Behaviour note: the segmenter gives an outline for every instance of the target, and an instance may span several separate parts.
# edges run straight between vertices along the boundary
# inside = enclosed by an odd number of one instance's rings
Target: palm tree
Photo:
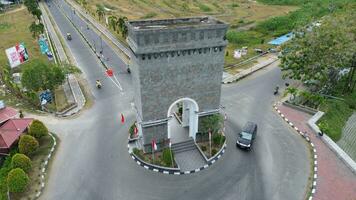
[[[105,14],[105,10],[103,6],[99,4],[98,3],[96,13],[98,14],[99,20],[100,22],[101,18],[103,18]]]
[[[109,23],[109,27],[113,28],[114,31],[116,31],[117,22],[118,20],[116,16],[110,16],[108,19]]]
[[[118,23],[119,30],[122,32],[123,32],[125,26],[126,26],[125,22],[129,19],[125,16],[120,16],[118,19],[117,23]]]
[[[42,33],[43,33],[44,29],[44,25],[41,23],[37,24],[34,22],[30,25],[29,29],[31,33],[32,31],[32,35],[34,39],[35,38]]]

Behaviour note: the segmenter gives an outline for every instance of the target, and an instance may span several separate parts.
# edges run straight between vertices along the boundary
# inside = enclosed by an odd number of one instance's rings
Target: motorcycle
[[[278,86],[275,88],[274,95],[277,95],[279,91],[278,92],[279,88]]]
[[[102,85],[100,82],[100,81],[97,80],[96,83],[96,87],[99,89],[101,89]]]

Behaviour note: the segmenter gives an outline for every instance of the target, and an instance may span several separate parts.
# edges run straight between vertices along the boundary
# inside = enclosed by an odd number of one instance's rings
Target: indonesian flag
[[[134,133],[136,137],[138,134],[138,129],[135,125],[134,129]]]
[[[121,113],[121,123],[123,124],[125,121],[124,115]]]
[[[152,147],[152,148],[155,152],[157,149],[157,147],[155,139],[152,139],[151,143]]]
[[[169,141],[169,148],[171,148],[171,141]]]

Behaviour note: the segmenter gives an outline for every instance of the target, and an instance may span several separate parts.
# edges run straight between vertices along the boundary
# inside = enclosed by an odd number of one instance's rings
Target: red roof
[[[8,107],[4,107],[6,108],[0,109],[0,123],[2,123],[10,119],[15,117],[18,113],[14,108]]]
[[[21,136],[28,126],[32,123],[33,119],[31,118],[24,118],[22,119],[11,119],[9,120],[4,124],[0,127],[0,148],[10,148],[13,143]]]

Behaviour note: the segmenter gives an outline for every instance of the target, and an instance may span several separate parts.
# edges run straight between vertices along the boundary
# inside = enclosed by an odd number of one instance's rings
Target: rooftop
[[[180,18],[167,19],[149,20],[129,21],[128,24],[137,30],[147,30],[162,29],[166,29],[182,27],[202,26],[207,25],[225,24],[225,23],[216,19],[212,17],[208,17],[204,16],[205,17],[200,17]]]

